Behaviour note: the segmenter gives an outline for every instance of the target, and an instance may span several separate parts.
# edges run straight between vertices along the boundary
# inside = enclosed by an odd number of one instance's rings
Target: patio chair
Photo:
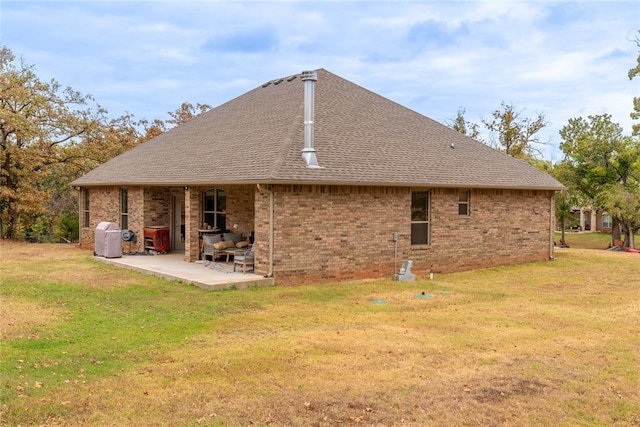
[[[206,266],[209,264],[209,260],[206,256],[211,256],[211,261],[215,261],[216,258],[224,255],[224,249],[220,250],[215,248],[213,245],[221,241],[222,236],[218,234],[213,235],[202,235],[203,244],[203,248],[202,257],[204,265]]]
[[[242,269],[243,274],[246,274],[247,266],[253,269],[254,263],[254,250],[255,246],[253,246],[248,250],[237,250],[234,255],[234,266],[233,271],[236,272],[236,265],[240,265]]]

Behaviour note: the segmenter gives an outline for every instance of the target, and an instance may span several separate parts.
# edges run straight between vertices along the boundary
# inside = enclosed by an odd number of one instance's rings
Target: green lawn
[[[565,232],[565,240],[568,245],[573,248],[588,249],[605,249],[611,246],[612,238],[610,234],[596,233],[587,233]],[[555,232],[555,241],[560,243],[561,236],[561,232]],[[634,236],[636,246],[640,246],[640,235]]]
[[[436,276],[434,281],[396,282],[383,280],[313,286],[271,287],[211,292],[177,282],[171,282],[91,261],[91,254],[71,246],[0,242],[1,394],[1,425],[318,425],[609,425],[640,426],[640,254],[578,248],[599,245],[600,235],[568,235],[571,248],[558,250],[554,261]]]
[[[588,249],[606,249],[611,245],[612,239],[610,234],[596,233],[587,233],[565,232],[565,240],[568,245],[573,248]],[[561,236],[561,232],[555,232],[555,241],[560,243]]]

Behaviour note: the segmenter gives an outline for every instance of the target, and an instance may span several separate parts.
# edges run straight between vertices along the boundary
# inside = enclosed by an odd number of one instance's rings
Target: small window
[[[430,214],[429,209],[430,195],[429,191],[412,191],[411,208],[411,245],[426,245],[430,244],[430,226],[429,222]]]
[[[128,192],[127,188],[120,188],[120,209],[121,223],[120,225],[121,229],[128,229]]]
[[[460,216],[469,216],[470,214],[470,191],[468,190],[464,190],[459,192],[459,212],[458,212]]]
[[[612,228],[613,224],[611,215],[607,214],[603,214],[602,221],[603,219],[603,228]]]
[[[90,203],[89,190],[84,188],[83,193],[83,226],[85,227],[89,227],[90,225]]]

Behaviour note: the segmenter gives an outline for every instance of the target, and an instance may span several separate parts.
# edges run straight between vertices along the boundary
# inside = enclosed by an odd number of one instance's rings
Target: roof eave
[[[522,190],[562,191],[567,188],[561,185],[557,186],[545,185],[481,185],[460,183],[456,184],[430,183],[424,182],[387,182],[365,181],[300,180],[258,179],[254,180],[230,180],[208,181],[168,182],[158,181],[136,182],[80,183],[73,182],[71,186],[80,188],[89,187],[117,187],[134,186],[143,187],[147,186],[160,187],[182,187],[195,186],[199,187],[215,185],[252,185],[261,184],[284,185],[323,185],[346,186],[376,186],[424,188],[442,188],[489,189]]]

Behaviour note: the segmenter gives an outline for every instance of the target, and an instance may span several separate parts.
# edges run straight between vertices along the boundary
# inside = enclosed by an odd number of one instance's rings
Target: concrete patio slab
[[[273,278],[266,278],[260,275],[249,273],[233,272],[233,264],[217,263],[212,269],[206,266],[200,261],[193,263],[184,261],[184,253],[170,253],[159,255],[146,255],[142,254],[130,255],[124,255],[118,258],[93,257],[98,261],[152,275],[166,279],[180,281],[193,284],[203,289],[212,290],[221,290],[235,287],[241,289],[253,286],[269,286],[274,284]]]

